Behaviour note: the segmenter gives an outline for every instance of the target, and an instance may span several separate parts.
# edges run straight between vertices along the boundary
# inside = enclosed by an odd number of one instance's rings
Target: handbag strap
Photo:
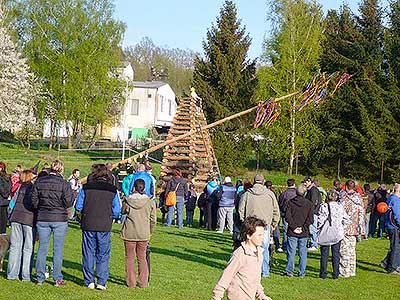
[[[176,187],[175,190],[175,194],[180,184],[180,182],[179,182]]]
[[[327,202],[328,210],[328,219],[327,219],[329,223],[329,226],[332,226],[331,210],[329,203],[330,202]]]

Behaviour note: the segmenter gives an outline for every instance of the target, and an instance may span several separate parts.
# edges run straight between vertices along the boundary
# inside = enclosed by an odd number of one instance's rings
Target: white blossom
[[[21,129],[24,124],[31,124],[35,122],[33,114],[35,99],[39,89],[33,76],[30,72],[26,60],[18,50],[9,33],[3,18],[4,17],[0,1],[0,129],[15,132]]]

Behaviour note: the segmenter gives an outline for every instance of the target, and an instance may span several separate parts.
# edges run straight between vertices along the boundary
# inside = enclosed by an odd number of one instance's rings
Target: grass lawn
[[[67,235],[64,250],[63,273],[69,284],[65,287],[56,288],[52,286],[52,280],[42,286],[36,286],[31,283],[7,281],[4,273],[0,275],[0,295],[1,299],[113,299],[166,299],[181,300],[210,299],[213,287],[230,257],[231,249],[231,238],[228,234],[222,235],[196,228],[187,228],[181,229],[158,226],[151,240],[152,262],[150,287],[146,289],[129,289],[125,287],[125,266],[123,241],[118,237],[121,225],[115,224],[113,228],[110,268],[109,289],[103,292],[84,289],[81,267],[81,232],[77,224],[71,223]],[[281,277],[286,261],[284,254],[275,254],[276,265],[272,267],[271,277],[262,281],[267,294],[276,299],[397,299],[400,292],[400,277],[386,274],[378,265],[381,259],[385,256],[389,244],[388,240],[369,239],[357,245],[358,264],[357,277],[348,279],[330,280],[322,280],[318,278],[319,264],[319,254],[309,254],[306,279]],[[43,163],[59,158],[65,162],[65,176],[68,176],[73,168],[80,168],[82,175],[88,174],[91,165],[98,162],[117,161],[118,153],[112,152],[107,153],[93,151],[76,153],[41,150],[26,150],[17,145],[0,143],[0,161],[7,162],[9,172],[18,164],[30,169],[39,159]],[[267,180],[271,180],[276,185],[285,185],[288,175],[275,171],[261,171]],[[256,171],[250,171],[239,177],[228,173],[235,179],[252,179]],[[333,180],[321,177],[317,177],[325,188],[330,188]],[[159,173],[159,165],[153,164],[154,173],[157,177]],[[303,176],[297,175],[295,181],[300,182]],[[51,258],[51,251],[49,251],[49,265]]]
[[[54,150],[50,151],[46,149],[33,149],[27,150],[16,144],[0,143],[0,161],[4,161],[7,165],[7,171],[8,173],[12,172],[16,165],[19,164],[24,168],[29,169],[33,167],[39,160],[41,169],[46,161],[50,165],[53,160],[60,159],[65,165],[64,177],[68,178],[74,168],[79,168],[81,171],[81,176],[85,176],[90,173],[91,166],[95,163],[118,162],[120,159],[116,157],[121,157],[121,152],[115,151],[98,151],[92,150],[88,151],[72,152],[60,151]],[[159,174],[160,166],[154,163],[153,166],[154,174]]]
[[[89,290],[83,287],[83,281],[81,269],[81,232],[77,224],[71,222],[67,235],[64,250],[63,274],[68,283],[66,287],[52,287],[53,281],[49,279],[43,286],[36,286],[32,283],[7,281],[3,272],[0,277],[0,294],[2,299],[133,299],[137,300],[146,299],[183,299],[210,299],[213,287],[230,257],[231,249],[231,237],[227,234],[222,235],[196,228],[187,228],[181,229],[158,226],[151,240],[151,278],[150,287],[146,289],[128,289],[125,285],[125,269],[123,241],[118,237],[121,225],[115,224],[113,228],[110,268],[110,275],[107,291]],[[356,278],[334,280],[330,279],[322,280],[318,278],[319,264],[319,254],[309,254],[306,279],[281,277],[285,264],[285,254],[275,253],[276,265],[272,267],[270,278],[261,280],[266,292],[274,299],[320,299],[397,299],[400,292],[399,276],[387,274],[377,265],[385,255],[389,242],[383,239],[371,239],[357,244],[358,265]],[[50,264],[52,254],[49,250],[48,259]]]

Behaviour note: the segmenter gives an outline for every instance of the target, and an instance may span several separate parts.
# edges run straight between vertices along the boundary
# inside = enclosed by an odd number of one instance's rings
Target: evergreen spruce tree
[[[247,54],[251,41],[249,36],[237,18],[237,11],[233,1],[225,1],[216,22],[207,33],[207,39],[203,43],[204,57],[195,57],[194,84],[197,94],[203,98],[203,106],[208,122],[212,122],[248,108],[255,104],[252,99],[257,82],[255,75],[255,61],[247,59]],[[224,124],[212,132],[212,139],[221,170],[225,173],[243,165],[248,160],[251,153],[251,144],[246,134],[250,125],[250,118],[241,118]]]
[[[391,138],[397,130],[398,125],[390,109],[390,96],[392,92],[386,90],[388,79],[388,73],[384,72],[383,47],[383,29],[380,9],[376,0],[365,0],[360,6],[360,17],[355,17],[347,6],[342,7],[339,13],[333,11],[329,11],[325,24],[325,38],[320,63],[323,70],[329,72],[338,71],[345,71],[353,75],[349,83],[340,89],[333,99],[323,104],[321,113],[320,126],[327,136],[324,143],[320,145],[322,157],[320,164],[332,167],[337,164],[337,174],[361,177],[368,179],[375,179],[379,178],[385,163],[391,158]]]

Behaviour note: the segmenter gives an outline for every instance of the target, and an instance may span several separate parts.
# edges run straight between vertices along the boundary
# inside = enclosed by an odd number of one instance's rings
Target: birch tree
[[[126,26],[113,18],[114,8],[112,2],[108,0],[13,0],[13,10],[17,12],[13,23],[24,50],[29,59],[29,63],[33,71],[44,81],[51,97],[39,114],[44,118],[51,118],[52,128],[59,123],[72,124],[72,131],[68,130],[68,145],[71,146],[73,137],[79,132],[84,133],[88,131],[97,132],[102,124],[115,121],[124,102],[123,92],[127,84],[117,76],[113,76],[122,65],[122,56],[121,41]],[[50,111],[56,114],[46,114]]]
[[[272,0],[269,4],[270,10],[268,14],[268,19],[273,28],[270,37],[265,39],[262,59],[265,65],[259,72],[259,85],[257,95],[262,99],[291,93],[302,89],[318,69],[318,59],[321,51],[322,27],[322,13],[321,6],[314,1],[300,0]],[[312,139],[318,136],[314,134],[318,129],[313,125],[311,112],[306,109],[299,114],[295,113],[292,108],[297,99],[293,97],[291,101],[283,104],[282,114],[280,118],[268,132],[271,136],[273,145],[271,151],[283,160],[289,155],[288,173],[292,175],[295,158],[300,152],[307,156],[308,143],[313,143]]]

